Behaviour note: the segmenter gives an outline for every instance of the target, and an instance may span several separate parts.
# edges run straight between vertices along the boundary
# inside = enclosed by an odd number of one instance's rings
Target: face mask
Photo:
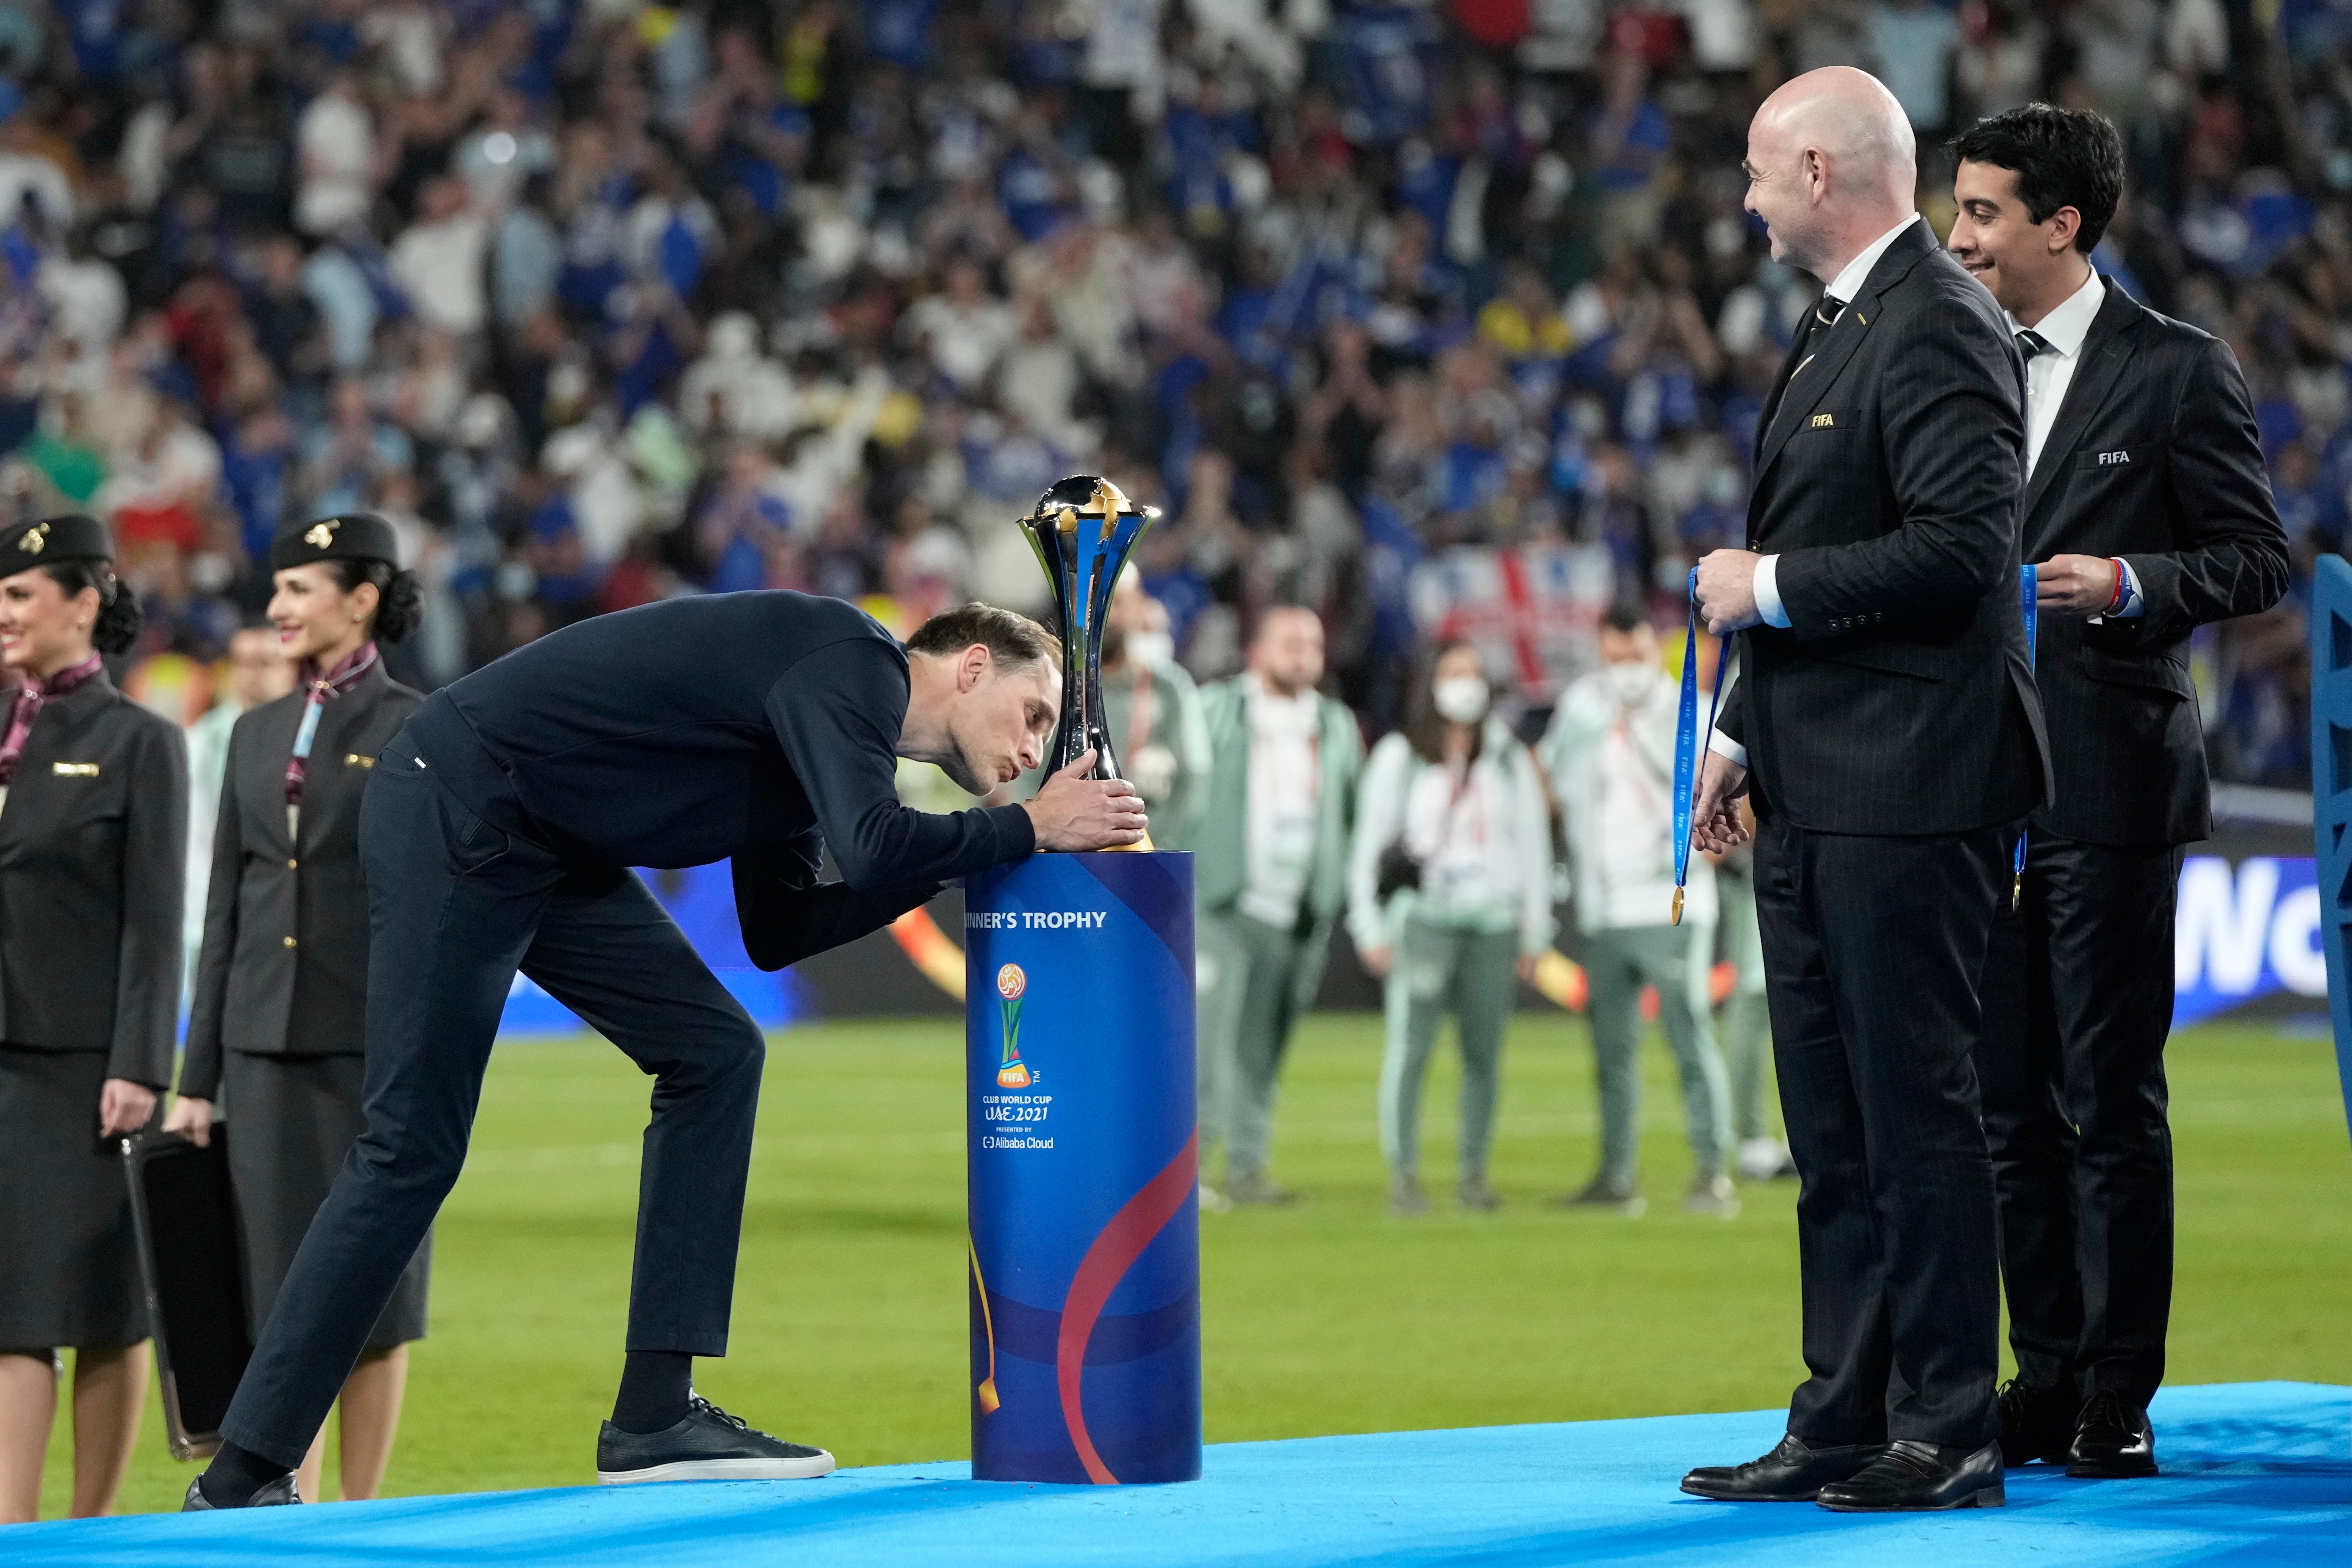
[[[1173,663],[1175,655],[1174,640],[1169,633],[1156,631],[1140,631],[1129,634],[1126,642],[1126,650],[1129,656],[1140,663],[1156,668],[1165,668]]]
[[[1451,722],[1467,724],[1475,722],[1486,715],[1490,702],[1490,690],[1486,681],[1479,676],[1462,676],[1437,681],[1433,689],[1433,705],[1441,717]]]
[[[1622,705],[1633,706],[1645,700],[1653,689],[1655,679],[1654,671],[1646,663],[1632,662],[1606,666],[1605,677],[1612,692]]]

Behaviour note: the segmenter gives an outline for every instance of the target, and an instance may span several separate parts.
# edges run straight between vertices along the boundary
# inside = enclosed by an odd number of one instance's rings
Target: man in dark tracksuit
[[[513,653],[436,695],[380,756],[360,824],[373,925],[364,1131],[299,1249],[226,1421],[226,1444],[186,1499],[189,1509],[299,1501],[289,1480],[404,1268],[460,1171],[489,1048],[514,973],[526,973],[657,1078],[646,1140],[625,1373],[598,1447],[600,1480],[774,1479],[824,1474],[831,1456],[751,1430],[691,1394],[690,1357],[723,1354],[763,1047],[761,1035],[629,867],[677,868],[731,858],[747,951],[772,970],[877,929],[951,879],[1044,849],[1092,849],[1136,842],[1145,823],[1131,785],[1084,779],[1085,757],[1024,805],[936,816],[904,808],[893,789],[897,757],[934,762],[977,795],[1037,763],[1060,706],[1058,652],[1042,626],[981,605],[936,616],[902,648],[849,604],[773,591],[670,601],[581,623]],[[815,880],[829,848],[844,880]]]

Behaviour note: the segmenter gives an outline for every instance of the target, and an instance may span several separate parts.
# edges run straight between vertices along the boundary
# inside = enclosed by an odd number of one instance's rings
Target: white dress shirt
[[[1924,221],[1916,213],[1885,233],[1852,258],[1825,289],[1824,294],[1850,305],[1885,251],[1914,224]],[[1790,623],[1777,587],[1777,554],[1761,557],[1753,580],[1754,594],[1759,614],[1767,625],[1786,628]]]
[[[2025,477],[2030,482],[2082,359],[2088,334],[2104,302],[2105,287],[2098,272],[2092,270],[2083,286],[2047,313],[2031,330],[2049,346],[2026,362],[2026,404],[2027,435]],[[2124,601],[2114,613],[2120,618],[2139,616],[2146,605],[2137,580],[2127,563],[2117,557]],[[2013,315],[2007,317],[2012,334],[2028,331]]]
[[[2104,298],[2105,285],[2094,269],[2081,288],[2046,313],[2032,330],[2049,346],[2026,363],[2026,402],[2027,431],[2025,477],[2030,481],[2081,359],[2081,352]],[[2029,330],[2011,314],[2006,317],[2012,335]]]

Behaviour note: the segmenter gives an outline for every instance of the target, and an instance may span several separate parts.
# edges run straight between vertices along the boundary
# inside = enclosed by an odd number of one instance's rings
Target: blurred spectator
[[[220,800],[226,776],[230,732],[242,712],[290,692],[296,678],[293,663],[281,653],[276,628],[264,625],[241,627],[228,638],[226,679],[216,670],[211,679],[215,697],[209,709],[186,727],[191,812],[187,842],[184,984],[192,985],[194,968],[203,938],[203,922]]]
[[[1311,611],[1286,606],[1269,612],[1252,644],[1247,672],[1202,690],[1212,770],[1195,840],[1202,1138],[1224,1146],[1223,1189],[1207,1202],[1286,1205],[1297,1196],[1271,1177],[1273,1120],[1282,1064],[1295,1021],[1316,996],[1331,933],[1347,901],[1350,819],[1363,754],[1360,731],[1346,709],[1316,690],[1324,672],[1322,627]]]
[[[479,331],[487,321],[485,267],[488,237],[488,225],[470,202],[465,184],[447,177],[429,181],[423,188],[417,221],[403,231],[391,249],[390,268],[393,280],[404,291],[412,309],[424,321],[452,333],[469,334]]]
[[[1492,1211],[1500,1202],[1487,1180],[1504,1028],[1516,999],[1515,979],[1531,981],[1552,940],[1549,810],[1543,779],[1528,751],[1493,714],[1492,693],[1475,647],[1456,642],[1425,658],[1409,699],[1405,726],[1378,742],[1365,767],[1350,860],[1350,930],[1367,971],[1385,978],[1387,1034],[1380,1087],[1381,1143],[1391,1177],[1391,1210],[1406,1216],[1428,1211],[1421,1177],[1420,1105],[1423,1082],[1444,1015],[1454,1014],[1463,1061],[1458,1203],[1465,1210]]]
[[[1620,605],[1604,620],[1600,640],[1603,668],[1569,689],[1543,740],[1541,753],[1565,812],[1579,926],[1583,935],[1601,1121],[1601,1167],[1570,1204],[1641,1212],[1637,1164],[1641,1122],[1640,994],[1654,986],[1664,1033],[1676,1058],[1695,1172],[1685,1205],[1695,1212],[1733,1215],[1738,1209],[1726,1171],[1731,1131],[1727,1078],[1715,1039],[1707,989],[1718,908],[1713,869],[1702,855],[1689,859],[1685,902],[1677,900],[1673,833],[1676,689],[1660,667],[1656,636],[1644,615]],[[1680,925],[1668,921],[1679,902]]]

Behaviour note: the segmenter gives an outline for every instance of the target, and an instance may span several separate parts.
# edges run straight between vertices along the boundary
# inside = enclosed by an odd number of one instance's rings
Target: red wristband
[[[2103,614],[2115,614],[2124,603],[2126,586],[2125,567],[2122,558],[2110,558],[2115,568],[2115,584],[2112,595]]]

